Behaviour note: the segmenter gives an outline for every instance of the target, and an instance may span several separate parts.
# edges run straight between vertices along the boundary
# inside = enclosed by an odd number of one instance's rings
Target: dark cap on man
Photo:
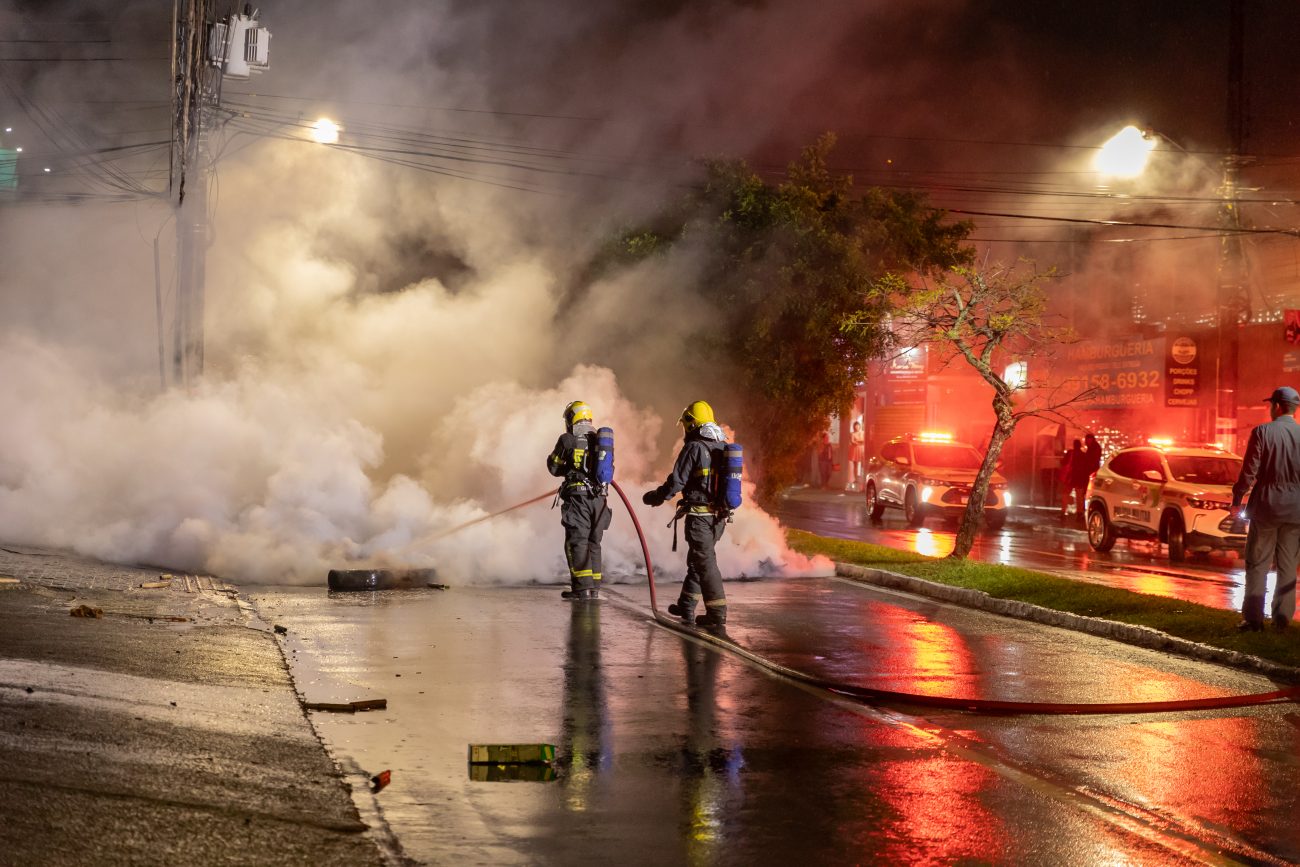
[[[1300,392],[1293,388],[1287,386],[1283,386],[1275,389],[1270,397],[1265,399],[1267,402],[1281,404],[1300,405]]]

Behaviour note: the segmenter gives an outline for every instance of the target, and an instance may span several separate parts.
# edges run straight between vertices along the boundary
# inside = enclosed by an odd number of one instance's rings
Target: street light
[[[1154,135],[1130,125],[1125,127],[1105,142],[1094,157],[1094,167],[1100,174],[1124,178],[1134,178],[1140,175],[1145,168],[1148,158],[1156,143]]]
[[[324,144],[333,144],[338,142],[340,129],[339,125],[327,118],[322,117],[316,121],[311,128],[311,134],[314,141]]]

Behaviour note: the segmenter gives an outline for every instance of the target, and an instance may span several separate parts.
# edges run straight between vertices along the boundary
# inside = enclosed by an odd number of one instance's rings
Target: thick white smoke
[[[342,410],[350,385],[330,371],[301,372],[290,382],[279,382],[252,364],[219,381],[211,377],[191,394],[173,390],[147,399],[113,388],[47,345],[10,334],[0,345],[0,362],[9,373],[0,384],[0,401],[11,409],[0,435],[0,521],[10,541],[68,548],[104,559],[213,573],[238,581],[320,583],[328,569],[363,565],[434,566],[451,580],[508,583],[557,580],[564,573],[557,514],[546,501],[438,539],[443,531],[554,488],[543,462],[562,426],[559,414],[566,401],[579,394],[600,410],[599,421],[620,430],[617,453],[620,483],[634,500],[667,467],[666,456],[654,454],[659,419],[622,398],[610,370],[583,366],[550,389],[526,389],[514,383],[489,383],[454,402],[421,456],[429,479],[449,479],[425,485],[404,473],[377,479],[383,456],[383,436]],[[778,524],[753,506],[742,510],[719,551],[727,575],[802,573],[826,568],[786,551]],[[615,579],[638,571],[641,551],[623,507],[613,497],[617,517],[606,543],[607,572]],[[656,560],[671,576],[682,556],[670,554],[665,509],[654,512],[636,502]]]
[[[655,561],[677,578],[685,552],[670,553],[669,511],[643,508],[638,495],[665,476],[673,459],[660,415],[627,396],[612,368],[582,362],[590,337],[627,322],[656,364],[637,369],[649,395],[671,395],[671,408],[707,395],[707,384],[679,381],[673,360],[684,350],[678,326],[654,315],[673,286],[658,290],[662,266],[621,278],[598,297],[623,299],[565,316],[558,308],[564,272],[533,246],[517,242],[520,220],[504,217],[492,197],[445,197],[437,203],[395,196],[379,218],[363,215],[384,175],[356,159],[277,142],[222,170],[223,203],[257,219],[227,221],[209,255],[208,374],[191,390],[160,390],[151,372],[152,321],[137,314],[151,287],[68,279],[47,282],[44,308],[26,296],[0,342],[0,404],[8,409],[0,433],[0,528],[8,541],[68,548],[104,559],[211,573],[236,581],[320,583],[329,569],[371,565],[437,567],[449,580],[510,583],[560,580],[565,575],[558,515],[543,502],[446,537],[441,532],[556,487],[543,462],[562,429],[561,409],[572,399],[585,399],[618,434],[618,478],[641,511]],[[376,275],[320,241],[345,235],[362,247],[380,247],[385,231],[437,224],[471,275],[454,287],[431,277],[389,292],[368,291]],[[827,568],[788,552],[776,522],[752,505],[741,511],[719,551],[727,575],[785,574]],[[629,576],[640,568],[641,549],[618,501],[606,548],[610,577]],[[73,300],[93,289],[137,299],[121,322],[79,322]],[[114,225],[111,215],[82,230],[132,249],[145,245],[133,226]],[[143,362],[133,377],[104,361],[126,354]],[[63,310],[52,330],[33,309]],[[460,209],[454,231],[445,229],[448,207]]]
[[[560,579],[564,574],[558,514],[539,504],[430,542],[440,532],[553,487],[542,462],[560,431],[562,406],[580,397],[618,431],[618,477],[640,511],[660,567],[676,577],[684,556],[669,551],[668,511],[642,508],[638,495],[669,471],[676,441],[671,423],[685,402],[714,397],[718,386],[685,361],[711,314],[689,294],[696,265],[690,255],[666,257],[591,284],[580,271],[617,226],[680,194],[691,156],[746,153],[814,104],[804,97],[826,75],[825,63],[883,4],[812,11],[797,2],[531,7],[452,2],[394,4],[371,14],[345,4],[286,0],[262,11],[275,36],[271,71],[249,85],[228,82],[222,99],[241,110],[279,112],[262,122],[223,115],[208,144],[219,160],[209,199],[213,243],[207,251],[207,371],[192,391],[158,389],[152,241],[159,237],[164,330],[175,306],[173,231],[165,204],[0,211],[5,267],[0,274],[0,406],[0,539],[75,549],[102,558],[214,573],[234,580],[320,582],[329,568],[367,563],[434,565],[456,580],[517,582]],[[86,100],[166,99],[164,69],[130,67],[130,78],[94,75],[88,64],[36,67],[17,86],[40,112]],[[366,130],[387,149],[451,153],[442,167],[474,178],[467,182],[276,137],[295,133],[294,118],[327,111]],[[728,530],[719,555],[727,575],[816,569],[787,551],[777,524],[750,504]],[[114,39],[166,40],[168,20],[151,3],[105,4]],[[607,543],[607,572],[626,575],[639,568],[640,550],[618,505]],[[167,121],[165,107],[86,122],[81,131],[90,141]],[[145,178],[164,161],[127,167]],[[55,16],[23,26],[63,27]],[[542,171],[513,170],[506,163],[541,165]],[[800,143],[826,128],[816,119]]]

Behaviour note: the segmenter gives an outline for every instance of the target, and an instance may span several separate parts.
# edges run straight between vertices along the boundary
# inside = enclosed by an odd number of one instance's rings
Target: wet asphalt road
[[[380,854],[294,696],[280,652],[270,635],[247,626],[235,605],[168,591],[133,593],[94,589],[63,592],[31,585],[0,587],[0,867],[82,867],[86,865],[366,865],[382,863]],[[102,618],[69,617],[74,602],[102,609]]]
[[[1300,715],[1292,704],[1231,711],[1101,717],[985,717],[904,707],[866,707],[792,683],[649,621],[644,586],[614,587],[599,603],[562,603],[558,586],[337,594],[320,589],[263,589],[250,594],[264,618],[284,626],[299,688],[312,697],[387,698],[385,712],[344,715],[313,712],[313,722],[338,762],[370,771],[392,769],[392,784],[376,797],[407,856],[424,863],[545,864],[1032,863],[1036,864],[1286,862],[1300,861],[1300,833],[1295,826]],[[728,584],[733,638],[755,652],[810,674],[915,693],[1049,701],[1155,700],[1262,691],[1273,686],[1258,676],[833,579],[787,579]],[[474,779],[465,759],[468,744],[542,742],[558,746],[558,770],[553,780],[498,782]]]
[[[1243,593],[1244,567],[1239,555],[1223,552],[1195,556],[1181,564],[1170,563],[1165,546],[1141,541],[1120,539],[1109,553],[1098,553],[1090,547],[1084,530],[1058,526],[1052,521],[1031,523],[1023,519],[1009,521],[1003,530],[981,536],[970,556],[974,559],[1049,571],[1068,577],[1153,595],[1176,598],[1220,609],[1240,610]],[[880,523],[871,523],[861,494],[797,490],[783,500],[777,513],[783,524],[825,536],[869,542],[933,556],[944,556],[952,550],[956,523],[931,518],[919,529],[908,527],[898,511],[888,509]],[[1274,581],[1270,575],[1268,597]]]

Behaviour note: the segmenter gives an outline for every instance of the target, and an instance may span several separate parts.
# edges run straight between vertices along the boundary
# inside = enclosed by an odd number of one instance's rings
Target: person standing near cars
[[[1242,609],[1243,621],[1236,627],[1241,631],[1257,631],[1263,629],[1264,599],[1269,569],[1276,560],[1277,576],[1271,608],[1272,622],[1275,629],[1285,629],[1295,614],[1297,568],[1300,563],[1300,427],[1295,418],[1300,392],[1286,386],[1276,388],[1268,400],[1271,422],[1254,427],[1251,432],[1239,476],[1232,490],[1231,512],[1236,515],[1247,495],[1246,515],[1249,519],[1246,547],[1245,594]]]
[[[1086,525],[1086,504],[1087,488],[1092,477],[1099,467],[1100,461],[1100,448],[1098,443],[1094,454],[1090,446],[1081,447],[1077,438],[1074,442],[1075,450],[1071,454],[1069,485],[1074,493],[1076,506],[1076,521],[1081,525]],[[1091,441],[1096,444],[1095,438]]]
[[[1084,480],[1084,485],[1086,489],[1086,456],[1083,450],[1081,439],[1073,439],[1072,448],[1065,453],[1059,471],[1059,480],[1061,484],[1061,501],[1060,522],[1065,523],[1068,518],[1068,511],[1072,494],[1077,492],[1078,514],[1082,517],[1084,502],[1084,493],[1079,491],[1078,480],[1082,473]]]
[[[1086,433],[1084,441],[1084,452],[1088,469],[1088,473],[1089,479],[1096,474],[1101,465],[1102,457],[1102,447],[1093,433]]]
[[[854,421],[850,437],[850,451],[849,455],[850,469],[849,480],[845,490],[860,490],[863,473],[865,452],[865,438],[860,421]]]
[[[821,441],[818,452],[818,459],[820,488],[824,489],[829,488],[830,479],[834,468],[834,449],[829,432],[822,432]]]

